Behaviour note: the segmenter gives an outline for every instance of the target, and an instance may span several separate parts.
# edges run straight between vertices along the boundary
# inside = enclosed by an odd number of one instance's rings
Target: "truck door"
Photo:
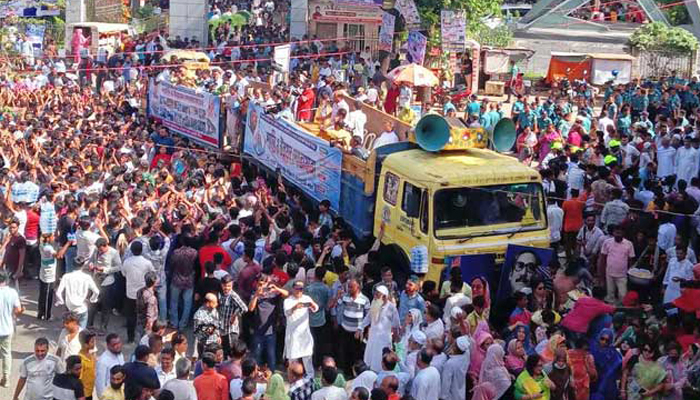
[[[410,255],[410,249],[419,244],[428,245],[428,225],[429,221],[428,216],[428,191],[407,181],[402,182],[402,199],[401,204],[400,219],[397,230],[399,231],[402,239],[401,242],[405,244],[404,248]]]

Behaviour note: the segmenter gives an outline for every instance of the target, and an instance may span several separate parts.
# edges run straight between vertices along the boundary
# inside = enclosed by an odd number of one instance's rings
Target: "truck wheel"
[[[385,248],[383,260],[384,264],[391,267],[395,280],[400,288],[403,288],[411,273],[410,265],[410,261],[404,250],[397,245],[389,245]]]

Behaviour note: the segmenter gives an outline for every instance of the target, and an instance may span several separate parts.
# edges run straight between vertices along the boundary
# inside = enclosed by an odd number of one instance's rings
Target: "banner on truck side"
[[[221,105],[219,96],[210,93],[181,86],[177,86],[164,82],[157,83],[152,79],[149,84],[148,101],[148,115],[158,120],[171,130],[203,145],[218,148],[222,148],[220,120],[220,109]]]
[[[268,168],[274,170],[280,170],[283,177],[317,201],[329,200],[334,210],[339,210],[341,178],[342,154],[341,150],[335,147],[331,147],[327,141],[318,138],[308,133],[302,128],[294,124],[265,113],[264,109],[258,105],[249,104],[244,140],[243,151]]]

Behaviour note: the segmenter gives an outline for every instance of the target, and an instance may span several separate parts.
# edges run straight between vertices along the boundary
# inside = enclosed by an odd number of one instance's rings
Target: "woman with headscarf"
[[[545,363],[550,363],[554,361],[555,353],[558,349],[562,349],[566,352],[566,341],[565,337],[559,334],[555,334],[550,337],[547,345],[540,355]]]
[[[664,382],[667,377],[667,373],[657,361],[657,355],[655,346],[650,342],[644,341],[640,347],[642,353],[638,356],[633,356],[622,375],[621,388],[621,398],[625,398],[628,400],[656,400],[661,398],[660,394],[665,388]]]
[[[522,342],[514,338],[508,342],[507,350],[507,354],[505,358],[505,365],[509,372],[516,376],[521,372],[525,365],[526,355],[524,347]]]
[[[276,373],[271,376],[269,380],[263,397],[267,400],[288,400],[290,399],[285,388],[284,378],[279,374]]]
[[[408,342],[411,335],[414,331],[420,331],[420,327],[423,320],[422,314],[420,310],[414,308],[409,310],[404,321],[403,322],[401,339],[398,344],[396,351],[400,358],[403,358],[408,351]]]
[[[532,342],[530,332],[530,326],[521,325],[516,327],[513,334],[510,338],[516,339],[521,342],[525,351],[526,355],[530,355],[535,353],[535,349]]]
[[[511,385],[511,377],[505,365],[504,360],[505,353],[502,346],[498,344],[493,344],[488,347],[485,358],[482,364],[479,379],[479,384],[486,382],[489,382],[493,384],[496,390],[496,394],[494,399],[500,399],[507,391]]]
[[[377,378],[377,374],[373,371],[362,361],[357,360],[353,367],[353,372],[356,378],[350,382],[348,393],[352,393],[356,388],[361,387],[366,388],[369,392],[374,388]]]
[[[478,325],[474,335],[474,340],[475,344],[472,348],[468,373],[473,383],[477,383],[481,370],[482,365],[485,358],[488,347],[493,343],[493,338],[487,328],[485,329],[481,328],[486,324],[484,323]]]
[[[622,356],[613,345],[613,331],[608,328],[604,328],[595,339],[591,339],[589,345],[590,351],[594,359],[598,378],[593,388],[591,398],[598,400],[618,400],[618,392],[617,381],[620,375],[620,371],[622,362]]]
[[[550,390],[554,385],[548,378],[543,369],[544,364],[540,356],[535,354],[529,356],[526,362],[525,368],[516,379],[514,386],[514,398],[517,400],[550,400]]]
[[[580,338],[574,342],[575,348],[568,350],[568,357],[572,372],[574,390],[576,394],[572,400],[589,400],[590,396],[590,383],[597,380],[597,373],[595,363],[593,357],[587,350],[588,344],[586,338]]]
[[[489,382],[485,382],[478,385],[474,388],[473,393],[472,400],[497,400],[496,393],[496,389],[493,384]]]
[[[560,348],[555,351],[554,360],[550,364],[545,365],[544,369],[548,377],[554,383],[554,387],[551,390],[551,400],[575,400],[575,393],[573,385],[573,377],[571,369],[567,361],[567,354],[566,350]]]
[[[395,304],[389,300],[389,291],[387,287],[383,285],[379,285],[375,290],[374,298],[370,307],[370,311],[365,317],[363,323],[363,327],[369,326],[368,338],[363,358],[366,365],[375,372],[381,371],[381,365],[384,348],[392,349],[392,331],[398,330],[400,323],[397,308]]]

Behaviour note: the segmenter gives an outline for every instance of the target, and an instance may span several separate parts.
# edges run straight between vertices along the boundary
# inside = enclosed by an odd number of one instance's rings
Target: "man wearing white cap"
[[[424,347],[427,342],[427,336],[421,331],[416,330],[411,335],[409,339],[407,353],[404,360],[400,363],[401,370],[409,374],[410,378],[412,379],[416,376],[417,357],[420,350]]]
[[[370,325],[368,338],[364,354],[364,361],[373,371],[377,372],[381,371],[382,353],[384,348],[392,349],[392,335],[400,326],[398,311],[395,304],[389,300],[389,290],[385,285],[380,285],[375,289],[374,298],[370,306],[370,311],[365,317],[363,323],[363,328]]]
[[[465,400],[466,394],[465,386],[466,376],[470,363],[470,342],[467,336],[462,336],[456,339],[456,346],[454,346],[448,360],[444,364],[441,377],[441,385],[440,398],[443,400]]]

